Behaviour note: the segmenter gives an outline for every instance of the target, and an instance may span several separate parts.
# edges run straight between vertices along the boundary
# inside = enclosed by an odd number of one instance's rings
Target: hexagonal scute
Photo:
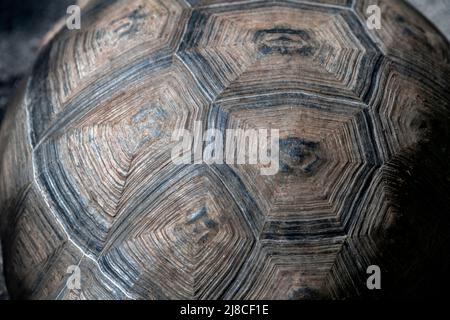
[[[0,180],[1,233],[11,297],[69,299],[302,299],[343,298],[368,295],[364,280],[368,264],[386,266],[391,274],[402,275],[403,263],[409,259],[421,267],[428,262],[410,254],[416,249],[427,257],[427,250],[442,258],[441,238],[448,239],[448,168],[450,132],[449,47],[428,23],[399,1],[377,0],[288,0],[284,1],[222,0],[88,0],[83,10],[82,30],[70,32],[64,28],[46,40],[30,78],[6,115],[0,131]],[[223,135],[223,154],[227,157],[228,130],[233,129],[241,148],[247,148],[248,132],[279,130],[275,175],[263,175],[267,163],[232,163],[226,158],[224,163],[175,163],[172,158],[174,130],[218,129]],[[384,12],[381,30],[367,30],[367,5],[378,4]],[[80,288],[69,286],[74,269],[81,271]],[[415,282],[415,268],[408,268],[407,277]],[[207,140],[187,143],[205,148]]]
[[[381,28],[374,28],[366,30],[375,40],[377,44],[386,55],[398,61],[403,61],[411,68],[420,68],[425,72],[432,69],[434,78],[443,78],[448,77],[448,72],[436,66],[443,62],[447,64],[450,62],[450,53],[448,49],[448,43],[444,36],[437,31],[434,26],[428,23],[425,18],[410,6],[403,1],[369,0],[363,0],[359,1],[355,1],[355,12],[360,20],[365,23],[372,12],[367,12],[368,7],[375,5],[380,9],[381,17]]]
[[[255,240],[244,214],[228,192],[224,190],[223,182],[210,168],[188,166],[171,178],[171,181],[161,187],[161,192],[153,199],[149,207],[142,206],[139,212],[134,213],[136,217],[121,233],[121,238],[113,239],[111,244],[102,254],[100,261],[110,275],[119,280],[122,286],[135,297],[153,299],[205,299],[219,298],[230,284],[246,259]]]
[[[355,16],[338,7],[326,7],[287,2],[274,3],[263,2],[251,4],[222,6],[195,10],[192,15],[177,55],[187,64],[211,100],[226,99],[238,95],[248,94],[257,95],[268,91],[301,89],[308,91],[353,99],[362,99],[368,88],[374,67],[380,56],[375,46],[365,34]]]
[[[262,209],[267,218],[267,222],[261,237],[293,239],[307,235],[342,231],[353,213],[353,204],[358,201],[358,195],[362,187],[370,180],[379,162],[369,125],[368,109],[361,105],[348,105],[299,93],[268,95],[218,102],[210,112],[211,125],[222,124],[221,131],[232,129],[238,131],[237,141],[244,141],[252,130],[268,128],[279,128],[279,171],[273,175],[261,175],[262,164],[231,164],[249,192]]]
[[[74,234],[73,238],[80,245],[95,254],[101,251],[116,218],[127,213],[130,208],[128,199],[144,186],[149,189],[155,188],[159,183],[158,178],[162,173],[167,174],[175,169],[175,165],[171,160],[171,151],[175,144],[171,139],[172,133],[177,128],[192,128],[194,120],[201,119],[206,103],[199,93],[186,86],[188,82],[179,66],[174,65],[158,77],[147,79],[143,76],[138,84],[134,84],[125,88],[66,126],[64,133],[56,133],[41,144],[35,151],[35,157],[39,160],[35,169],[38,182],[54,205],[62,220]]]
[[[224,298],[229,299],[262,299],[267,300],[306,299],[322,299],[328,295],[325,281],[336,260],[344,242],[342,236],[333,238],[324,238],[313,242],[303,241],[261,241],[259,245],[255,246],[247,262],[243,267],[236,282],[226,292]]]
[[[448,111],[450,107],[449,93],[443,89],[450,86],[450,77],[443,83],[434,80],[424,79],[418,80],[419,72],[406,66],[393,62],[386,58],[380,66],[376,81],[378,85],[372,93],[368,102],[374,123],[375,136],[384,161],[388,161],[393,157],[413,149],[419,145],[432,139],[432,126],[437,122],[444,121],[449,118]]]
[[[74,102],[79,104],[84,102],[75,100],[84,96],[79,92],[90,88],[97,87],[100,94],[102,89],[115,90],[120,87],[120,82],[110,81],[110,74],[116,72],[122,75],[112,78],[118,80],[127,73],[128,78],[132,77],[130,65],[140,65],[166,57],[170,56],[179,40],[180,35],[176,25],[185,19],[182,5],[175,1],[140,0],[128,2],[99,0],[90,2],[83,10],[83,21],[81,30],[72,31],[62,27],[57,34],[39,55],[29,82],[29,90],[26,98],[29,102],[31,117],[33,124],[32,142],[37,144],[45,133],[54,123],[60,115],[71,111]],[[92,94],[85,99],[93,99]]]

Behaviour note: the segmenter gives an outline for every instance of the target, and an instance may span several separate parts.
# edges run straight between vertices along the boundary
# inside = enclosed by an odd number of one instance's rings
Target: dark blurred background
[[[0,120],[2,117],[7,103],[17,83],[26,73],[30,68],[34,60],[40,40],[56,21],[60,18],[65,15],[67,7],[75,2],[74,0],[0,0]]]
[[[0,0],[0,123],[7,105],[19,81],[24,78],[31,67],[36,56],[40,40],[50,29],[55,22],[66,15],[66,10],[69,5],[76,4],[78,0]],[[450,0],[407,0],[434,23],[449,40],[450,38]],[[7,299],[7,294],[2,273],[1,244],[0,246],[0,299]]]

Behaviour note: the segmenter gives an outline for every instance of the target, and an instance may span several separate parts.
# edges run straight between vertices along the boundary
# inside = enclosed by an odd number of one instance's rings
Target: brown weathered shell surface
[[[118,1],[91,1],[83,11],[81,31],[62,30],[44,47],[30,78],[4,120],[0,136],[4,143],[1,156],[0,199],[7,282],[12,297],[112,299],[133,298],[158,299],[250,298],[255,299],[315,298],[320,297],[339,298],[364,294],[366,267],[376,263],[389,231],[402,216],[401,188],[414,169],[413,163],[425,144],[427,160],[434,160],[430,175],[441,172],[439,165],[447,154],[435,145],[449,136],[439,131],[440,139],[434,139],[434,129],[449,118],[449,44],[421,16],[401,1],[322,0],[318,1],[182,1]],[[192,129],[194,121],[202,121],[205,128],[280,128],[280,172],[273,176],[261,176],[257,165],[176,165],[171,161],[172,133],[176,128]],[[367,30],[366,7],[377,3],[383,12],[381,30]],[[80,292],[66,287],[70,265],[80,266],[82,280]],[[414,183],[429,186],[414,177]]]

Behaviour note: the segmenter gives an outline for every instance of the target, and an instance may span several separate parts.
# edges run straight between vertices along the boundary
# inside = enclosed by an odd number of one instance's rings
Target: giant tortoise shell
[[[449,89],[449,44],[424,18],[402,1],[369,0],[265,1],[174,0],[92,1],[82,8],[81,30],[71,30],[61,25],[43,45],[35,66],[7,113],[1,129],[0,203],[6,278],[11,297],[39,299],[301,299],[387,296],[428,292],[422,274],[431,265],[436,276],[443,274],[434,257],[448,261],[442,234],[448,232]],[[274,175],[260,175],[260,164],[206,163],[176,164],[171,160],[172,134],[178,128],[192,130],[198,120],[206,130],[279,128],[279,171]],[[367,269],[372,264],[381,269],[382,290],[372,291],[366,287]],[[375,3],[381,10],[381,28],[368,28],[368,7]],[[67,285],[78,266],[81,286]]]

